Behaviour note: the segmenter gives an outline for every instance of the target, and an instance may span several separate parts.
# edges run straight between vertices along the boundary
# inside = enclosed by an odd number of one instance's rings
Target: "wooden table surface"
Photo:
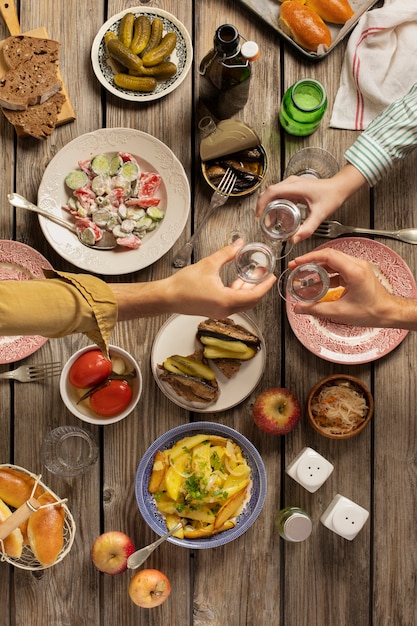
[[[268,342],[265,374],[248,399],[235,408],[219,413],[205,413],[202,418],[232,426],[251,440],[263,457],[268,479],[267,499],[258,520],[245,535],[223,547],[194,552],[165,542],[146,563],[165,572],[173,585],[170,599],[154,610],[138,609],[128,598],[129,572],[114,577],[98,573],[90,559],[91,544],[101,532],[116,529],[130,534],[139,548],[156,538],[140,515],[135,501],[134,484],[137,465],[149,445],[168,429],[201,417],[172,404],[159,390],[150,370],[150,350],[164,317],[118,324],[111,342],[131,352],[140,363],[144,381],[143,394],[135,411],[125,421],[104,427],[86,425],[100,443],[100,459],[90,472],[77,479],[57,478],[41,467],[40,446],[47,432],[60,425],[79,423],[61,402],[57,379],[29,385],[2,383],[0,387],[0,461],[14,463],[40,474],[52,489],[67,499],[78,528],[72,550],[59,565],[35,574],[0,563],[0,622],[5,626],[107,626],[139,624],[213,626],[413,626],[417,612],[416,487],[416,369],[417,335],[410,332],[401,345],[380,360],[361,365],[335,364],[317,357],[299,342],[289,326],[282,301],[274,288],[252,312]],[[242,35],[259,43],[262,57],[254,64],[249,103],[238,117],[256,129],[269,156],[269,168],[264,185],[279,180],[290,156],[304,146],[320,146],[332,152],[342,165],[344,152],[358,134],[329,128],[330,113],[338,85],[346,41],[318,64],[300,56],[237,0],[159,0],[158,6],[174,14],[186,26],[193,38],[195,64],[189,76],[175,92],[155,102],[138,105],[114,97],[102,89],[91,68],[90,51],[94,36],[107,18],[136,3],[132,0],[92,0],[87,3],[20,0],[20,22],[22,32],[44,25],[51,37],[61,41],[61,69],[76,115],[75,121],[57,129],[46,142],[17,138],[12,127],[0,116],[1,153],[0,238],[21,241],[39,250],[58,270],[77,271],[48,245],[34,215],[10,209],[6,196],[13,189],[35,202],[43,172],[54,155],[73,138],[102,127],[134,127],[157,137],[171,148],[185,168],[192,190],[192,210],[187,226],[172,249],[153,265],[132,275],[120,276],[121,281],[147,281],[171,275],[173,255],[204,216],[211,195],[198,170],[198,62],[211,46],[215,29],[222,23],[234,23]],[[285,438],[269,436],[255,426],[250,412],[257,393],[272,386],[288,386],[304,404],[308,391],[322,376],[344,372],[360,377],[374,392],[375,412],[371,425],[357,437],[343,443],[326,439],[313,432],[304,415],[300,425]],[[337,212],[341,222],[390,229],[417,226],[416,152],[392,171],[373,191],[363,190]],[[283,91],[300,77],[318,78],[327,88],[330,105],[319,131],[300,140],[282,134],[276,117]],[[197,260],[219,248],[238,225],[250,238],[256,232],[255,195],[229,202],[204,229],[194,251]],[[369,520],[354,540],[349,542],[325,528],[318,519],[337,492],[351,499],[370,511]],[[304,446],[311,446],[334,464],[334,472],[317,493],[310,494],[285,474],[285,467]],[[285,505],[302,505],[313,517],[314,529],[309,540],[295,545],[282,540],[274,527],[274,515]],[[35,363],[59,359],[62,363],[89,341],[81,335],[50,341],[23,362]],[[391,240],[382,241],[402,257],[416,276],[417,262],[414,247]],[[324,241],[313,238],[298,246],[297,253],[312,249]],[[0,23],[0,39],[9,35],[4,24]]]

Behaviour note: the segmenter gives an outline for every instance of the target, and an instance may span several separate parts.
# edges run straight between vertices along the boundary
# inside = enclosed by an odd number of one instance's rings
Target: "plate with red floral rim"
[[[0,281],[13,280],[28,280],[44,278],[43,269],[53,269],[50,263],[38,252],[25,244],[9,240],[2,240],[0,243]],[[47,338],[40,336],[0,336],[0,364],[11,363],[22,359],[32,354],[47,342]]]
[[[287,317],[293,332],[302,344],[315,355],[330,362],[348,365],[368,363],[387,355],[402,343],[409,331],[401,329],[356,327],[333,322],[327,318],[320,319],[313,316],[294,314],[295,300],[289,299],[286,305]],[[387,246],[371,239],[356,237],[348,237],[334,240],[320,246],[316,250],[331,247],[354,257],[366,259],[370,263],[381,282],[390,292],[404,297],[417,298],[417,286],[411,271],[405,262],[397,253]]]

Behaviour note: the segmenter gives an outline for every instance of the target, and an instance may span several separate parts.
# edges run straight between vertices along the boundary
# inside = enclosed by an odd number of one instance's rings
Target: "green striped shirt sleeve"
[[[417,82],[404,97],[394,102],[372,121],[367,128],[358,138],[355,142],[345,153],[345,158],[361,172],[370,186],[374,186],[393,166],[397,161],[406,157],[417,145]]]

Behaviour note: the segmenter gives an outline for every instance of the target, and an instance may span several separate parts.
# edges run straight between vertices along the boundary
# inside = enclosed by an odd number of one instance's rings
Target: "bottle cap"
[[[252,62],[259,58],[260,54],[260,50],[258,44],[254,41],[245,41],[241,47],[241,52],[242,56]]]
[[[284,532],[286,537],[288,541],[297,542],[303,541],[309,537],[312,531],[312,522],[309,516],[305,514],[301,513],[294,513],[285,521],[284,526]]]

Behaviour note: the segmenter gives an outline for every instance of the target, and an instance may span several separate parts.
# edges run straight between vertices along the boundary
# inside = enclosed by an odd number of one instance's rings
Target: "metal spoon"
[[[163,542],[183,526],[181,522],[175,526],[167,533],[154,542],[145,547],[138,550],[128,557],[127,563],[127,567],[131,569],[135,569],[142,565],[145,561],[156,548]]]
[[[8,198],[10,204],[16,207],[30,210],[35,212],[55,223],[66,228],[75,234],[80,242],[84,245],[91,248],[99,250],[109,250],[114,249],[117,245],[116,239],[112,233],[108,231],[102,231],[102,238],[93,244],[89,244],[82,240],[81,235],[75,225],[62,219],[61,219],[53,214],[38,207],[22,196],[16,193],[9,193]]]

